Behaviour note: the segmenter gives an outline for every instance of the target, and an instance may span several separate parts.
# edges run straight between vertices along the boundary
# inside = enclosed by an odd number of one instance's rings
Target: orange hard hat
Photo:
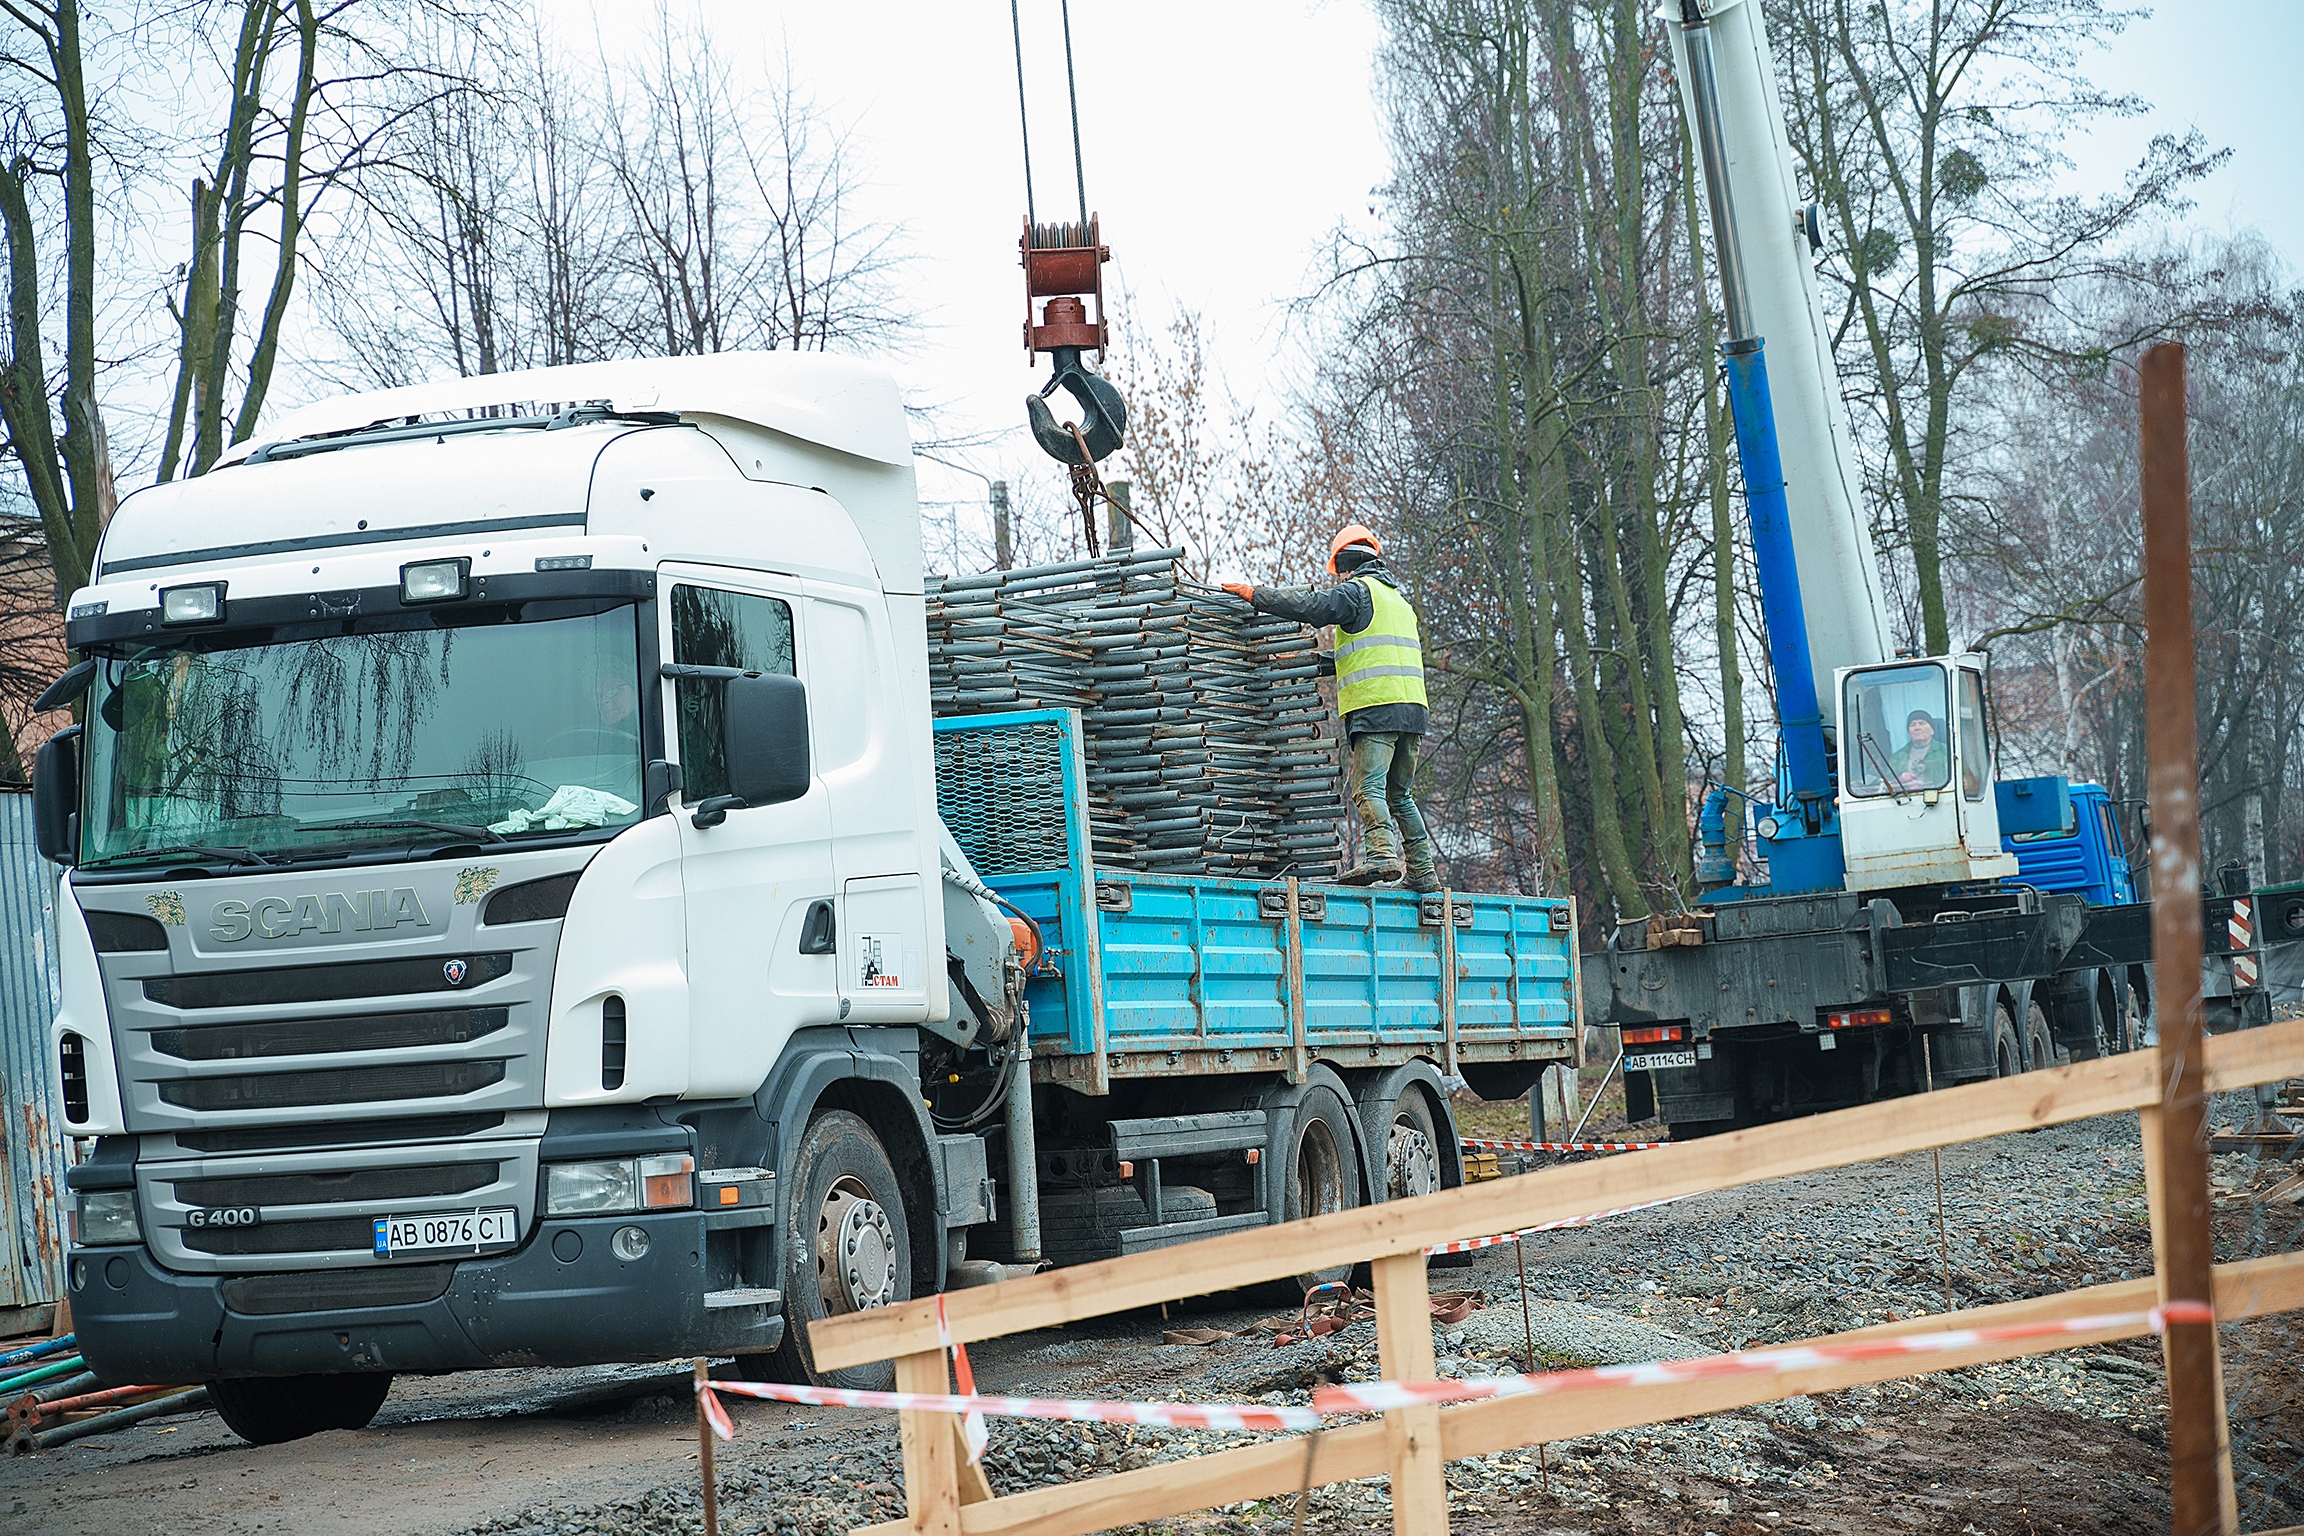
[[[1365,545],[1380,557],[1383,551],[1381,541],[1373,531],[1363,525],[1355,523],[1342,528],[1332,538],[1327,568],[1331,575],[1337,574],[1337,557],[1344,550],[1355,545]]]

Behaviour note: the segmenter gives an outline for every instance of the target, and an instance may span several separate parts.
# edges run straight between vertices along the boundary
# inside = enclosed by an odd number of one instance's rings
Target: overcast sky
[[[1341,219],[1364,219],[1387,162],[1370,79],[1376,25],[1362,0],[1170,0],[1155,6],[1074,0],[1071,19],[1087,197],[1115,254],[1111,272],[1137,299],[1114,323],[1158,330],[1179,303],[1202,313],[1213,360],[1236,394],[1271,401],[1287,367],[1286,303],[1309,288],[1323,242]],[[1011,476],[1042,461],[1022,427],[1022,397],[1047,376],[1025,366],[1016,242],[1025,202],[1009,7],[994,0],[885,0],[871,7],[717,1],[704,14],[744,74],[781,47],[835,116],[854,124],[870,173],[869,212],[908,229],[916,302],[929,323],[898,365],[916,401],[933,406],[941,433],[1005,435],[958,455],[984,474]],[[2191,0],[2162,6],[2088,66],[2100,86],[2140,94],[2154,105],[2149,118],[2108,125],[2072,147],[2074,190],[2111,190],[2152,134],[2196,126],[2234,156],[2201,193],[2192,225],[2215,235],[2255,226],[2294,268],[2304,267],[2304,175],[2295,160],[2304,122],[2304,0]],[[1042,220],[1077,216],[1058,0],[1021,0],[1036,206]],[[981,505],[981,482],[923,465],[924,498]],[[570,43],[583,47],[592,22],[586,0],[561,0]],[[611,53],[639,6],[602,8]]]

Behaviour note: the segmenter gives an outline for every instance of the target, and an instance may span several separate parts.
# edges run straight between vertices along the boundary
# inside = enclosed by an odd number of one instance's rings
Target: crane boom
[[[1740,246],[1740,258],[1723,254],[1723,266],[1734,261],[1739,279],[1727,283],[1731,330],[1767,339],[1767,369],[1785,481],[1786,514],[1798,554],[1799,586],[1811,665],[1827,684],[1840,668],[1877,663],[1893,655],[1881,576],[1860,494],[1851,438],[1808,246],[1805,206],[1798,195],[1773,63],[1757,0],[1703,0],[1696,22],[1708,25],[1720,138],[1718,171],[1732,196],[1737,228],[1732,243],[1715,224],[1715,244]],[[1692,94],[1687,17],[1677,2],[1665,8],[1684,112],[1691,125],[1703,122]]]

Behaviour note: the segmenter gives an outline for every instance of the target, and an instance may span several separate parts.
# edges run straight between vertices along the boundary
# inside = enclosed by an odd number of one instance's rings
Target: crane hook
[[[1057,367],[1046,384],[1025,402],[1032,433],[1045,452],[1058,461],[1070,465],[1081,465],[1083,447],[1090,461],[1102,461],[1122,446],[1126,425],[1126,406],[1115,386],[1081,362],[1079,348],[1056,348]],[[1058,420],[1045,400],[1061,385],[1080,407],[1078,431]]]

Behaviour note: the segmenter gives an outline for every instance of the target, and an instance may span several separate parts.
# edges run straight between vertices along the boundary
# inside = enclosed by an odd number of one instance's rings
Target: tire
[[[1993,1076],[1997,1078],[2013,1077],[2023,1070],[2023,1051],[2012,1011],[2004,1000],[1994,1004],[1992,1034]]]
[[[2112,1039],[2114,1020],[2097,988],[2093,984],[2066,1003],[2067,1009],[2085,1009],[2086,1037],[2079,1037],[2078,1031],[2067,1029],[2062,1037],[2069,1043],[2062,1047],[2066,1060],[2081,1061],[2100,1059],[2115,1053],[2117,1048]]]
[[[1408,1087],[1394,1100],[1384,1121],[1385,1139],[1382,1147],[1384,1187],[1379,1198],[1387,1200],[1413,1198],[1439,1191],[1444,1181],[1441,1135],[1429,1099],[1414,1087]]]
[[[281,1444],[333,1429],[363,1429],[371,1422],[388,1395],[394,1377],[388,1373],[237,1379],[208,1383],[210,1400],[229,1430],[253,1445]]]
[[[1062,1266],[1119,1256],[1121,1230],[1149,1225],[1151,1215],[1135,1187],[1121,1184],[1042,1197],[1041,1208],[1042,1252],[1053,1265]],[[1210,1218],[1218,1214],[1215,1197],[1202,1188],[1164,1183],[1162,1191],[1163,1217],[1171,1224]]]
[[[1268,1193],[1274,1223],[1303,1219],[1360,1206],[1362,1194],[1351,1112],[1341,1095],[1325,1084],[1315,1084],[1296,1105],[1275,1161],[1274,1182]],[[1351,1272],[1350,1264],[1295,1276],[1297,1295],[1280,1298],[1292,1304],[1315,1285],[1343,1281]],[[1288,1288],[1285,1281],[1274,1285],[1275,1295]]]
[[[912,1269],[904,1196],[880,1139],[862,1118],[844,1109],[820,1112],[810,1123],[793,1160],[793,1195],[784,1245],[785,1336],[774,1353],[757,1358],[781,1380],[851,1389],[888,1390],[894,1385],[893,1362],[879,1362],[828,1373],[815,1371],[808,1339],[808,1325],[823,1318],[911,1299]]]
[[[2024,1038],[2026,1070],[2039,1070],[2064,1064],[2055,1043],[2045,1010],[2038,1000],[2029,1001],[2026,1013]]]

